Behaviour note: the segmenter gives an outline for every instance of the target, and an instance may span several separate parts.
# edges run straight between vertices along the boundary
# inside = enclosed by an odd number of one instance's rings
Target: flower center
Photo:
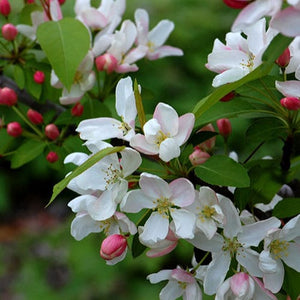
[[[157,135],[156,138],[155,144],[156,142],[157,146],[161,146],[160,145],[164,140],[168,138],[168,136],[164,134],[161,130],[159,130]]]
[[[78,71],[76,71],[73,82],[75,84],[77,84],[81,82],[83,77],[82,73]]]
[[[248,61],[247,62],[247,63],[242,62],[241,64],[242,66],[247,68],[250,69],[251,72],[254,66],[254,62],[255,56],[254,54],[250,52]]]
[[[155,44],[153,42],[149,41],[148,42],[146,45],[148,46],[149,50],[149,52],[154,52],[155,48]]]
[[[122,122],[120,126],[119,125],[118,129],[122,130],[123,134],[124,137],[131,129],[131,127],[127,124],[129,123],[124,122],[123,117],[122,118]]]
[[[101,231],[103,230],[106,235],[108,234],[111,224],[111,217],[110,219],[106,219],[108,220],[101,221],[99,226]]]
[[[243,245],[239,242],[238,241],[236,237],[235,236],[232,240],[230,239],[225,238],[224,240],[224,244],[222,248],[223,251],[229,251],[232,257],[234,256],[238,249],[239,248]]]
[[[107,189],[113,184],[119,181],[120,177],[122,177],[122,175],[121,171],[114,168],[112,164],[110,164],[108,168],[105,171],[105,175],[104,179],[106,183],[106,187],[105,188]]]
[[[282,258],[282,256],[288,256],[288,252],[289,242],[283,240],[283,241],[278,240],[274,240],[269,244],[270,251],[274,256],[277,259]]]
[[[163,198],[156,199],[154,202],[154,203],[156,206],[155,210],[164,217],[168,218],[168,215],[169,209],[172,205],[172,204],[168,198],[162,197]]]

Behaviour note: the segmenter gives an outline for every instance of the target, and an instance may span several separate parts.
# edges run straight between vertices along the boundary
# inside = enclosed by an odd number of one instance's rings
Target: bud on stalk
[[[219,134],[223,136],[224,138],[228,138],[232,131],[231,123],[230,123],[229,119],[225,118],[217,120],[217,126],[219,130]]]
[[[29,109],[27,112],[27,116],[30,121],[34,124],[37,125],[43,123],[43,116],[38,112],[32,109]]]
[[[207,161],[208,158],[210,158],[210,155],[206,152],[201,150],[200,148],[196,147],[195,148],[193,153],[189,155],[189,159],[192,165],[195,166],[199,165]]]
[[[18,33],[18,31],[16,27],[12,24],[8,23],[4,25],[3,25],[1,30],[3,38],[7,40],[8,41],[13,41],[16,37]]]
[[[279,56],[279,58],[275,61],[278,66],[282,68],[286,68],[290,61],[290,57],[291,57],[289,48],[286,48],[283,53]]]
[[[71,110],[71,114],[74,116],[80,116],[82,115],[84,110],[84,106],[80,103],[79,102],[77,103],[73,106]]]
[[[45,75],[43,71],[36,71],[33,76],[34,80],[37,84],[41,84],[44,83],[45,79]]]
[[[120,256],[123,254],[127,247],[127,240],[123,235],[117,234],[113,234],[104,239],[102,243],[100,251],[100,255],[103,259],[107,260],[111,260]]]
[[[52,163],[56,162],[59,158],[57,153],[53,151],[51,151],[47,154],[46,158],[48,162]]]
[[[9,15],[11,11],[11,7],[9,1],[7,0],[0,0],[0,14],[4,15],[2,16],[7,16]]]
[[[112,55],[107,53],[106,54],[99,56],[95,59],[95,61],[96,67],[98,71],[105,71],[109,74],[113,72],[116,68],[118,64],[118,62],[116,58]]]
[[[59,130],[55,124],[48,124],[45,128],[45,135],[51,140],[56,140],[58,137],[60,133]]]
[[[287,98],[282,98],[280,101],[281,105],[287,109],[290,110],[294,110],[296,111],[300,109],[300,100],[298,98],[294,97],[285,97]]]
[[[0,89],[0,105],[4,105],[11,106],[15,105],[17,102],[17,95],[14,90],[11,89],[7,87],[3,87],[5,88]]]

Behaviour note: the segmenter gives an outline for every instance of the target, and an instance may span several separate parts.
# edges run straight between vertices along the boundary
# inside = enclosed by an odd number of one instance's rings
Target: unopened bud
[[[221,135],[225,138],[226,138],[230,135],[232,131],[231,123],[228,118],[225,118],[217,120],[217,125],[220,135]]]
[[[3,105],[12,106],[16,104],[17,102],[17,95],[14,90],[7,87],[3,87],[5,88],[0,89],[0,104]]]
[[[109,74],[113,72],[116,68],[118,64],[118,62],[116,58],[112,55],[108,53],[105,54],[100,56],[98,56],[95,60],[96,67],[98,71],[105,71]]]
[[[127,240],[123,235],[117,234],[113,234],[104,239],[102,243],[100,251],[100,255],[103,259],[107,260],[111,260],[122,255],[126,249],[127,247]]]
[[[58,1],[60,5],[64,4],[66,0],[58,0]]]
[[[189,155],[189,159],[192,165],[195,166],[202,164],[207,161],[208,158],[210,158],[210,155],[206,152],[201,150],[200,148],[196,147],[193,153]]]
[[[280,101],[281,105],[289,110],[299,110],[300,108],[300,100],[298,98],[294,97],[285,97],[287,98],[282,98]]]
[[[12,24],[8,23],[4,25],[3,25],[1,30],[3,38],[9,41],[13,41],[16,37],[18,33],[18,31],[16,27]]]
[[[80,116],[82,115],[84,110],[84,106],[79,102],[77,103],[73,106],[71,110],[71,114],[74,116]]]
[[[228,6],[232,8],[239,9],[241,9],[247,6],[252,0],[223,0],[224,3]]]
[[[198,147],[204,151],[208,152],[213,149],[215,145],[216,137],[214,136],[210,138],[198,145]],[[201,132],[206,131],[215,132],[215,130],[212,124],[207,124],[207,125],[203,127],[198,131],[196,132]]]
[[[9,1],[7,0],[0,0],[0,14],[4,15],[2,16],[7,16],[9,15],[11,11],[11,7]]]
[[[45,128],[45,134],[50,140],[54,140],[57,139],[60,133],[59,130],[55,124],[48,124]]]
[[[43,123],[43,116],[38,112],[32,109],[29,109],[27,112],[27,116],[28,118],[32,123],[37,125]]]
[[[276,62],[276,63],[279,67],[284,68],[288,66],[286,65],[288,65],[290,61],[290,57],[291,57],[289,48],[286,48],[284,51],[275,62]]]
[[[31,4],[35,3],[35,0],[27,0],[27,4]]]
[[[45,75],[43,71],[36,71],[33,76],[34,80],[37,84],[42,84],[45,80]]]
[[[21,135],[22,133],[22,128],[20,124],[21,123],[16,122],[12,122],[8,124],[7,125],[7,132],[10,136],[17,137]]]
[[[249,277],[249,275],[243,272],[239,272],[241,273],[237,273],[230,278],[230,287],[234,295],[239,297],[241,296],[244,298],[252,299],[253,293],[253,289],[251,289],[251,283],[254,284],[253,280]]]
[[[51,151],[47,154],[46,158],[48,162],[53,163],[57,161],[58,161],[59,157],[57,153],[53,151]]]
[[[230,92],[219,100],[222,102],[227,102],[233,99],[236,95],[235,91],[232,91]]]

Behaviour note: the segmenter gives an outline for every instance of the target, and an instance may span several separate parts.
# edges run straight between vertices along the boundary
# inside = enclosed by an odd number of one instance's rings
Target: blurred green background
[[[80,242],[74,241],[69,232],[73,216],[66,205],[76,195],[67,191],[63,192],[51,206],[44,208],[50,198],[53,185],[64,177],[66,170],[57,171],[50,168],[42,157],[16,170],[11,170],[7,161],[0,158],[0,299],[92,299],[121,299],[143,300],[158,299],[159,292],[166,283],[152,285],[146,280],[146,276],[163,268],[174,268],[179,261],[183,264],[190,263],[192,248],[184,243],[166,258],[149,259],[144,255],[134,260],[129,253],[126,260],[114,266],[107,266],[99,256],[100,238],[98,234],[92,234]],[[126,18],[134,20],[134,9],[143,8],[149,12],[151,29],[162,19],[171,19],[175,24],[175,29],[166,43],[184,50],[184,57],[170,57],[155,61],[138,61],[139,71],[130,75],[138,80],[144,90],[149,91],[153,96],[146,100],[147,113],[152,113],[154,106],[160,101],[169,103],[181,113],[191,111],[196,103],[212,91],[211,82],[214,75],[204,67],[208,56],[211,51],[214,39],[219,38],[223,40],[231,25],[237,12],[225,6],[222,0],[127,0]],[[63,7],[64,16],[73,15],[73,0],[67,0]]]

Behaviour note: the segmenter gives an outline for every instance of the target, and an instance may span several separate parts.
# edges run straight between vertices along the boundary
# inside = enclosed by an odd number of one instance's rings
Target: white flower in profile
[[[195,196],[194,188],[191,182],[185,178],[179,178],[174,180],[169,184],[158,176],[147,173],[141,173],[139,184],[141,189],[129,191],[123,199],[120,205],[121,211],[132,213],[136,213],[145,208],[154,210],[144,225],[143,231],[139,237],[141,241],[152,244],[162,240],[166,239],[169,231],[169,219],[172,217],[175,227],[174,233],[179,237],[184,238],[193,238],[194,234],[193,234],[195,219],[195,215],[184,208],[193,203]]]
[[[276,228],[269,231],[268,234],[264,240],[264,250],[260,253],[259,260],[259,268],[264,272],[263,279],[265,287],[274,293],[276,293],[280,290],[283,283],[284,275],[284,266],[282,261],[288,266],[300,273],[300,244],[294,241],[300,237],[300,215],[298,215],[285,224],[283,228],[281,229]]]
[[[86,56],[80,64],[75,74],[72,85],[70,90],[64,87],[57,76],[52,69],[51,76],[51,85],[57,88],[63,88],[62,95],[59,99],[61,104],[66,105],[78,102],[88,90],[92,89],[95,83],[96,78],[93,70],[94,62],[94,56],[90,50]]]
[[[72,179],[68,185],[68,188],[80,193],[89,203],[87,206],[87,211],[91,218],[98,221],[102,221],[111,217],[115,212],[118,205],[128,190],[128,184],[126,177],[133,173],[141,164],[141,158],[138,152],[130,148],[126,148],[120,152],[122,158],[119,160],[118,155],[114,153],[106,156],[98,162],[78,176]],[[76,165],[80,165],[87,160],[90,156],[84,153],[70,153],[65,159],[64,163],[73,163]],[[93,149],[93,154],[107,147],[111,147],[112,146],[104,142],[99,142],[97,145],[93,144],[88,144],[89,150]]]
[[[163,161],[167,162],[180,155],[180,146],[186,142],[192,131],[194,124],[195,118],[192,113],[187,113],[179,117],[176,111],[172,107],[167,104],[162,103],[158,103],[153,114],[153,118],[146,122],[143,127],[144,135],[140,134],[135,135],[130,141],[131,146],[144,154],[153,155],[158,155]]]
[[[137,44],[147,46],[148,50],[146,55],[148,59],[153,60],[168,56],[182,56],[183,52],[181,49],[165,45],[163,45],[167,39],[174,28],[174,23],[168,20],[161,20],[149,33],[149,16],[146,10],[142,9],[137,9],[135,12],[135,20],[137,27]]]
[[[240,272],[225,280],[218,289],[216,295],[215,300],[226,300],[230,299],[243,300],[275,300],[277,299],[271,292],[264,288],[263,284],[256,278],[254,276],[253,278],[246,273]]]
[[[224,44],[218,39],[215,40],[212,53],[208,54],[208,60],[206,67],[210,70],[219,74],[213,80],[212,86],[217,87],[224,84],[233,82],[238,80],[245,76],[259,66],[262,62],[262,55],[265,50],[274,36],[274,32],[269,30],[266,32],[266,19],[262,19],[242,31],[246,34],[247,38],[243,37],[240,32],[231,32],[226,34],[226,44]]]
[[[202,293],[200,288],[196,280],[192,274],[184,270],[179,267],[175,269],[171,270],[162,270],[156,273],[151,274],[147,276],[147,279],[153,284],[157,283],[164,280],[168,280],[169,281],[165,287],[161,291],[159,295],[160,300],[170,300],[177,299],[182,296],[186,300],[202,300]]]
[[[224,229],[222,234],[216,233],[210,240],[200,231],[196,232],[194,239],[188,241],[201,250],[212,252],[212,261],[208,266],[204,282],[204,290],[206,294],[211,295],[215,293],[224,280],[229,269],[232,257],[235,257],[239,264],[243,266],[247,272],[253,276],[262,277],[262,272],[258,266],[258,262],[259,254],[250,248],[252,246],[257,247],[270,229],[275,227],[279,227],[281,223],[278,219],[273,217],[262,221],[242,226],[237,209],[229,199],[220,195],[219,199],[221,208],[225,216],[225,220]]]
[[[189,206],[186,209],[190,211],[196,215],[196,228],[200,230],[205,234],[208,239],[211,239],[217,230],[217,226],[223,223],[224,219],[224,215],[221,208],[216,194],[211,188],[203,186],[196,193],[195,201]]]
[[[137,113],[134,92],[132,86],[132,81],[129,76],[120,80],[116,87],[116,101],[115,106],[117,113],[121,118],[121,121],[117,120],[113,118],[104,117],[84,120],[77,127],[76,131],[80,133],[80,138],[84,140],[93,141],[99,141],[114,138],[125,139],[123,140],[129,141],[135,134],[135,121]]]

